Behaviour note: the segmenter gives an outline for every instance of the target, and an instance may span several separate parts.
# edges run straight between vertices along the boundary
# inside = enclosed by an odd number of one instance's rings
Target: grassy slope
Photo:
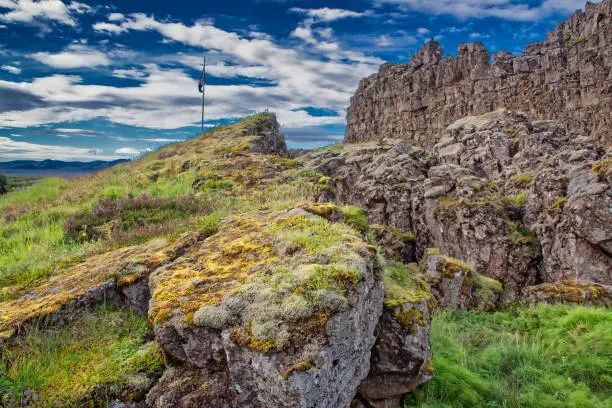
[[[261,167],[237,168],[223,158],[233,156],[249,138],[238,138],[228,147],[227,139],[257,117],[238,125],[220,128],[206,137],[167,147],[140,160],[69,182],[59,179],[46,179],[27,190],[0,197],[0,300],[13,298],[46,277],[86,256],[131,244],[114,236],[109,239],[67,239],[64,225],[76,212],[87,213],[102,199],[114,200],[146,193],[154,199],[194,196],[203,207],[197,215],[186,211],[171,223],[167,217],[177,218],[175,210],[128,214],[159,226],[155,234],[171,238],[182,231],[197,227],[214,230],[221,216],[256,208],[282,208],[313,198],[313,188],[327,188],[316,172],[295,167],[295,162],[271,158],[286,179],[284,183],[250,191],[240,184],[243,176],[257,174]],[[437,377],[412,394],[406,406],[437,407],[611,407],[610,394],[612,348],[610,311],[559,306],[505,311],[489,314],[463,312],[443,313],[433,320],[432,337]],[[124,311],[101,309],[64,329],[30,333],[8,350],[0,367],[0,400],[21,397],[28,389],[40,395],[39,407],[69,406],[80,394],[69,391],[74,389],[83,394],[141,368],[137,364],[129,365],[148,334],[147,322]],[[139,243],[153,236],[124,231]],[[206,180],[195,193],[193,183],[204,176]]]
[[[249,118],[237,124],[218,128],[201,137],[182,143],[165,147],[138,160],[70,181],[50,177],[26,190],[0,197],[0,300],[13,298],[36,284],[37,280],[54,274],[67,262],[122,246],[141,243],[157,235],[167,235],[191,229],[210,215],[223,216],[228,213],[266,205],[276,206],[312,195],[308,189],[294,183],[261,191],[256,198],[246,196],[240,187],[229,193],[225,187],[232,187],[232,181],[209,180],[195,196],[205,208],[197,214],[175,214],[174,210],[159,209],[145,216],[144,226],[154,226],[156,230],[147,234],[132,234],[133,239],[129,240],[129,231],[120,239],[92,240],[87,238],[78,240],[67,239],[64,227],[67,220],[76,213],[88,212],[103,199],[113,200],[146,194],[153,199],[194,196],[193,183],[200,176],[195,168],[202,166],[201,173],[231,166],[226,159],[243,153],[251,138],[241,135],[246,126],[269,119],[265,114]],[[253,169],[238,169],[235,173],[249,174]],[[227,180],[240,178],[233,174],[227,176]]]
[[[47,277],[55,275],[93,255],[104,253],[119,247],[143,243],[151,239],[172,241],[182,232],[195,229],[215,231],[222,217],[255,209],[282,209],[315,199],[319,189],[328,187],[319,182],[321,175],[313,171],[301,169],[296,161],[272,156],[261,156],[248,153],[250,137],[243,134],[245,127],[271,118],[260,114],[234,125],[218,128],[199,138],[164,148],[139,160],[70,181],[50,177],[26,190],[0,197],[0,302],[12,300],[45,282]],[[124,310],[108,310],[102,309],[78,319],[63,330],[32,331],[18,341],[5,347],[0,367],[0,406],[12,407],[24,398],[34,395],[38,398],[33,407],[81,406],[81,401],[97,389],[157,363],[156,357],[138,358],[138,349],[151,334],[146,318],[139,318]],[[100,233],[94,236],[91,225],[76,224],[84,229],[84,234],[70,234],[69,219],[94,223],[103,220],[104,224],[95,226]],[[123,224],[119,231],[103,235],[116,221]],[[121,201],[121,211],[108,213],[107,209]],[[102,211],[106,216],[99,216],[96,211]]]
[[[418,389],[406,398],[405,407],[435,408],[484,407],[599,408],[612,407],[612,314],[611,310],[559,305],[530,308],[516,307],[492,313],[460,312],[444,312],[434,318],[432,326],[432,345],[436,378]]]

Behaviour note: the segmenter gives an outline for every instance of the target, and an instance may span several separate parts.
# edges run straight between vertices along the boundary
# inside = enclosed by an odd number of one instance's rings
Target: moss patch
[[[427,285],[418,274],[418,266],[415,264],[389,263],[386,268],[384,273],[385,291],[384,303],[385,307],[392,309],[403,305],[407,303],[419,303],[424,299],[432,308],[436,302]]]

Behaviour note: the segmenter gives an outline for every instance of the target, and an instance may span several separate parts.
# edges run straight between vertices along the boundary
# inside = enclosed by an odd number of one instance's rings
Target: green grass
[[[159,375],[164,367],[162,357],[155,347],[141,349],[151,336],[147,320],[126,310],[109,307],[101,307],[95,312],[87,314],[64,329],[52,329],[41,331],[33,329],[5,349],[0,365],[0,405],[18,400],[26,393],[36,395],[37,400],[31,407],[42,407],[94,406],[90,399],[93,392],[99,388],[118,382],[124,382],[127,376],[137,373],[145,373],[149,375]]]
[[[526,408],[599,408],[612,407],[612,314],[611,310],[559,305],[530,308],[515,307],[492,313],[460,312],[444,312],[434,317],[432,324],[432,346],[436,377],[405,397],[404,407],[437,408],[483,407]]]

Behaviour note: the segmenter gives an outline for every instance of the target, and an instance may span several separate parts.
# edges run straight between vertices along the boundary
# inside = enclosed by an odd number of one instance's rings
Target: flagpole
[[[205,92],[206,82],[205,78],[206,66],[206,56],[204,55],[203,69],[203,73],[202,73],[204,80],[202,92],[202,115],[201,124],[202,134],[204,133],[205,115]]]

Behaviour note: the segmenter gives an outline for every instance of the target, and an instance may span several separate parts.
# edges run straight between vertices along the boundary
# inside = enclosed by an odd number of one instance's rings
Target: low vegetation
[[[432,346],[436,377],[432,380],[405,397],[404,407],[439,408],[505,407],[512,408],[532,407],[537,408],[599,408],[612,406],[612,316],[611,310],[560,305],[531,308],[515,307],[492,313],[462,312],[443,312],[434,317],[432,324]]]
[[[95,397],[96,393],[112,393],[113,384],[129,382],[131,377],[138,375],[153,377],[160,376],[164,366],[161,354],[153,343],[147,344],[152,337],[146,318],[137,316],[130,311],[102,305],[97,311],[85,315],[66,328],[40,331],[33,328],[4,350],[0,367],[0,406],[20,406],[21,401],[32,407],[104,406],[105,396]]]

